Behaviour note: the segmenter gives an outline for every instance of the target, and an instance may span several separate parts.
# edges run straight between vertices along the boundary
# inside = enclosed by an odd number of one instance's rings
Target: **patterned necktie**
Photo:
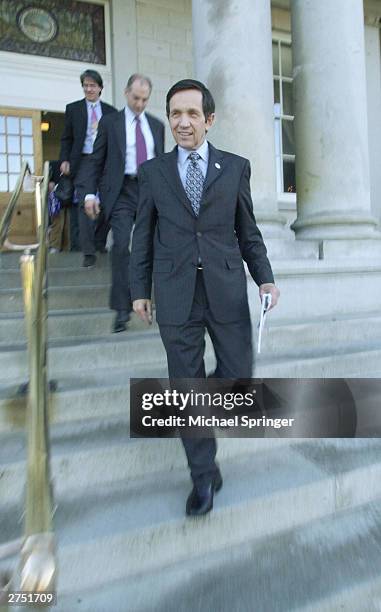
[[[189,162],[186,174],[186,181],[185,190],[191,204],[193,211],[197,217],[199,214],[200,206],[202,195],[204,179],[202,172],[197,160],[201,159],[201,157],[197,152],[193,152],[188,155]]]
[[[95,108],[95,104],[93,104],[92,107],[90,121],[91,119],[91,127],[92,139],[93,143],[94,143],[97,133],[98,124],[98,120]]]
[[[140,118],[136,116],[136,164],[138,169],[140,165],[147,160],[147,150],[145,141],[144,136],[142,132],[140,122]]]

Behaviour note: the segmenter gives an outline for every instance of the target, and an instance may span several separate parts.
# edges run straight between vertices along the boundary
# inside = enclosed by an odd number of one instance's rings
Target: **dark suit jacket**
[[[107,219],[122,189],[124,179],[126,152],[126,137],[125,114],[124,109],[116,113],[101,118],[98,128],[97,137],[94,144],[93,153],[89,158],[84,170],[78,178],[81,193],[95,193],[99,188],[101,204]],[[156,157],[164,152],[164,124],[150,114],[145,113],[153,136]]]
[[[66,105],[64,130],[61,139],[60,162],[69,160],[70,164],[71,175],[74,179],[78,171],[81,160],[82,151],[86,135],[88,119],[86,100],[82,99]],[[114,107],[101,101],[102,117],[117,110]]]
[[[158,323],[180,325],[188,319],[194,295],[197,262],[200,255],[209,304],[214,318],[221,323],[241,320],[249,317],[246,281],[243,259],[247,263],[251,276],[258,285],[273,281],[273,275],[263,240],[254,218],[250,189],[250,165],[248,160],[233,154],[218,150],[209,144],[209,162],[199,214],[196,218],[181,182],[177,167],[177,147],[171,152],[141,165],[139,173],[139,201],[130,262],[131,290],[132,299],[149,298],[151,294],[152,271],[155,291],[156,313]]]

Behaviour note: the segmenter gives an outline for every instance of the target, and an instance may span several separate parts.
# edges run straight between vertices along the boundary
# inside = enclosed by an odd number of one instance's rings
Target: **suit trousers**
[[[86,177],[87,169],[89,165],[91,156],[87,154],[82,154],[79,167],[73,181],[81,205],[72,205],[71,224],[71,248],[75,250],[80,247],[84,255],[95,255],[96,250],[104,250],[110,225],[105,221],[105,217],[102,213],[95,222],[87,216],[84,209],[83,201],[86,194],[81,181]],[[78,182],[78,176],[83,177]]]
[[[138,183],[136,179],[125,176],[122,189],[112,209],[109,220],[113,234],[112,259],[112,283],[110,297],[110,308],[114,310],[126,310],[130,313],[132,306],[129,283],[129,270],[130,248],[131,235],[135,219],[138,200]]]
[[[78,218],[80,242],[81,249],[84,255],[95,255],[96,251],[100,251],[104,250],[106,244],[107,236],[109,229],[109,225],[105,220],[104,214],[101,212],[98,219],[94,221],[86,215],[83,204],[78,208]]]
[[[207,330],[212,342],[216,358],[216,369],[212,377],[219,378],[251,378],[253,368],[253,354],[251,324],[250,319],[227,323],[218,323],[214,318],[210,310],[202,271],[197,271],[194,297],[191,312],[187,321],[181,325],[159,325],[160,333],[167,355],[169,379],[184,378],[205,378],[206,374],[204,361],[205,343],[205,330]],[[213,432],[210,438],[181,438],[184,447],[192,477],[195,484],[202,484],[210,482],[215,475],[218,468],[215,459],[217,447]]]
[[[70,251],[80,251],[81,249],[80,239],[79,218],[79,204],[72,204],[70,208]]]
[[[52,217],[51,221],[49,237],[49,244],[50,248],[55,248],[59,250],[68,250],[70,247],[70,224],[69,219],[70,211],[69,207],[62,207],[58,214]]]

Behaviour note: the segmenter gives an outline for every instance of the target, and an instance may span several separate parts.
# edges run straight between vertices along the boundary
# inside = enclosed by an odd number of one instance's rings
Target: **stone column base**
[[[377,230],[378,222],[376,218],[369,214],[362,212],[356,212],[343,214],[331,213],[326,213],[300,217],[291,225],[291,229],[295,231],[297,239],[312,239],[316,240],[327,239],[359,239],[376,238],[381,235]]]
[[[343,239],[323,240],[319,242],[319,259],[328,260],[336,260],[340,259],[361,261],[370,260],[376,262],[381,262],[381,233],[377,238],[369,239]]]

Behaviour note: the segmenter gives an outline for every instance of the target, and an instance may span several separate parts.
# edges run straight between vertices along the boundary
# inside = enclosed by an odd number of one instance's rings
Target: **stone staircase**
[[[166,376],[165,357],[156,326],[148,329],[134,319],[128,334],[110,335],[112,315],[107,309],[109,273],[107,256],[101,256],[94,270],[81,270],[79,254],[50,255],[49,290],[49,377],[58,383],[50,402],[52,469],[57,507],[54,520],[59,546],[58,611],[83,610],[104,612],[230,610],[263,612],[298,610],[381,610],[380,550],[381,534],[381,442],[370,437],[378,434],[381,423],[377,424],[381,395],[376,380],[357,385],[353,393],[362,416],[358,421],[357,439],[344,439],[226,438],[219,440],[219,459],[226,484],[216,498],[213,514],[193,521],[184,517],[184,505],[190,486],[181,445],[178,439],[143,440],[129,438],[129,378]],[[258,356],[256,376],[265,377],[381,376],[381,318],[376,295],[366,298],[353,293],[353,277],[366,288],[375,287],[381,274],[381,266],[369,265],[367,272],[356,272],[356,263],[345,262],[341,278],[334,280],[334,264],[310,262],[310,279],[300,262],[279,262],[274,266],[282,294],[282,307],[269,314],[262,355]],[[27,374],[18,262],[13,254],[0,255],[0,543],[21,536],[25,473],[25,398],[17,393]],[[256,288],[251,285],[249,293],[258,316]],[[208,367],[213,368],[213,356],[209,346]]]

